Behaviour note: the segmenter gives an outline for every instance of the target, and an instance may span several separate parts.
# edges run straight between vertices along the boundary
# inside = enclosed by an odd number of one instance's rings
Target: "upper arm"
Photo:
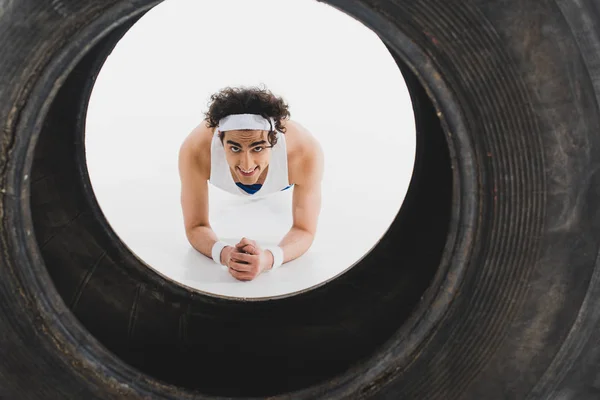
[[[301,164],[300,179],[294,186],[292,205],[293,211],[293,226],[300,229],[310,232],[314,235],[316,233],[317,225],[321,207],[322,193],[321,185],[324,171],[324,155],[321,147],[317,141],[313,139],[311,142],[311,151],[306,152]]]
[[[210,167],[203,158],[200,147],[204,144],[204,141],[198,140],[198,136],[191,134],[184,142],[181,146],[179,152],[178,166],[181,184],[181,204],[185,228],[187,233],[193,228],[200,226],[210,226],[209,221],[208,187],[209,171]]]

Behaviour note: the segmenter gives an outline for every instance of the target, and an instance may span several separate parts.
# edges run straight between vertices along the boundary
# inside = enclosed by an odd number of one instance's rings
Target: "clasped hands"
[[[249,281],[254,279],[264,271],[271,269],[273,262],[273,256],[271,252],[264,250],[253,240],[242,238],[240,242],[234,247],[228,246],[223,249],[221,256],[223,265],[227,266],[230,274],[235,278],[242,281]]]

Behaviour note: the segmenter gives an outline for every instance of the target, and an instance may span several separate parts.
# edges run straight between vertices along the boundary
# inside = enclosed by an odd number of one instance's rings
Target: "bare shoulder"
[[[286,128],[286,143],[289,149],[288,154],[289,176],[291,183],[298,184],[307,183],[306,179],[313,179],[317,176],[322,175],[324,157],[322,148],[318,140],[315,135],[297,121],[287,120],[283,123]]]
[[[214,128],[209,128],[203,120],[196,128],[194,128],[181,144],[179,153],[180,163],[185,159],[186,163],[190,163],[201,169],[203,176],[204,174],[207,178],[210,176],[211,156],[210,148],[212,139],[214,132]]]

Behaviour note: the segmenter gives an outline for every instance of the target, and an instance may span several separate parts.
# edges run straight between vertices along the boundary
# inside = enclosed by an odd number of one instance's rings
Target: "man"
[[[247,281],[255,278],[264,271],[269,271],[304,254],[312,244],[316,231],[321,205],[321,184],[324,167],[324,156],[321,146],[311,133],[296,122],[290,120],[288,107],[282,99],[263,89],[255,88],[226,88],[211,96],[211,103],[205,119],[185,140],[179,151],[179,170],[181,182],[181,202],[187,238],[194,248],[219,264],[227,266],[230,274],[238,280]],[[243,237],[236,246],[229,246],[218,240],[209,223],[208,182],[222,189],[240,196],[266,196],[293,187],[292,202],[293,226],[277,246],[263,248],[254,240]]]

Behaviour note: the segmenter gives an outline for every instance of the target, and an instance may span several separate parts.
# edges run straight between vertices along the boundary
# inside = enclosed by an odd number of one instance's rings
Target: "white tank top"
[[[262,197],[282,191],[292,186],[288,181],[288,173],[287,150],[285,135],[280,132],[276,131],[277,139],[277,143],[271,149],[271,155],[267,175],[264,182],[258,191],[252,194],[245,191],[236,184],[231,174],[230,169],[225,157],[225,149],[218,135],[216,128],[211,143],[211,166],[209,182],[215,186],[230,193],[243,196],[258,197]]]

